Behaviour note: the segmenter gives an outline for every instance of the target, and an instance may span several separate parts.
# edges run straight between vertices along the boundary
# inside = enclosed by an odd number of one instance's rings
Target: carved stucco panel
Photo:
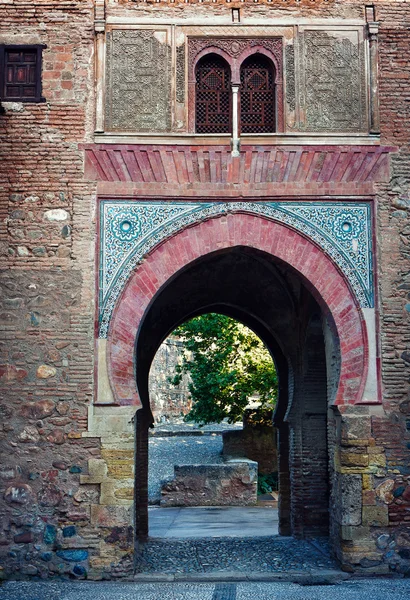
[[[171,123],[170,90],[171,80],[171,51],[165,40],[161,41],[154,30],[114,30],[107,35],[106,82],[106,130],[111,131],[138,131],[142,132],[169,131]]]
[[[295,56],[295,49],[293,44],[285,46],[285,64],[284,68],[286,89],[286,103],[287,107],[286,114],[286,124],[289,129],[294,129],[296,121],[296,89]]]
[[[358,31],[332,31],[306,30],[300,36],[301,48],[299,68],[300,80],[300,94],[301,112],[305,116],[300,128],[308,131],[363,132],[367,130],[366,87],[364,45],[360,39]]]
[[[185,62],[185,44],[181,45],[182,46],[177,46],[176,51],[176,99],[178,103],[185,103],[185,79],[186,73]]]

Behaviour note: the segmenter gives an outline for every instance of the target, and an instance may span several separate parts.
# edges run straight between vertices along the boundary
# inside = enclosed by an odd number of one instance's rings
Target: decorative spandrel
[[[300,38],[302,46],[300,70],[300,89],[301,107],[305,114],[305,122],[301,124],[302,128],[308,131],[339,132],[352,132],[357,133],[367,131],[367,117],[364,46],[360,40],[358,31],[329,31],[305,30]]]
[[[374,306],[373,293],[371,206],[365,203],[315,202],[168,202],[103,200],[100,204],[99,328],[99,337],[106,337],[113,308],[131,273],[146,254],[165,239],[186,227],[211,217],[239,211],[259,215],[284,224],[300,232],[320,246],[342,271],[353,289],[361,307],[370,307]]]
[[[169,131],[171,124],[170,91],[171,77],[171,52],[166,39],[166,32],[156,32],[152,30],[114,30],[107,34],[106,81],[106,131],[125,131],[142,132]]]

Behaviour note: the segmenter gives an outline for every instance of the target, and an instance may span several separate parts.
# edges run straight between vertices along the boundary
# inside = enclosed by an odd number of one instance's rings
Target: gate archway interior
[[[327,535],[329,526],[329,507],[330,495],[329,458],[332,454],[332,440],[328,438],[329,409],[338,388],[340,368],[339,340],[330,314],[319,305],[300,274],[288,264],[261,250],[240,245],[209,253],[189,263],[170,277],[154,296],[140,324],[135,345],[135,356],[137,387],[143,407],[137,414],[136,486],[135,495],[137,536],[144,540],[148,534],[147,508],[148,446],[147,426],[153,421],[150,407],[148,383],[151,364],[162,341],[181,323],[195,316],[209,312],[218,312],[239,320],[249,327],[264,341],[275,361],[279,379],[279,392],[275,420],[279,435],[279,530],[281,534],[302,537]]]

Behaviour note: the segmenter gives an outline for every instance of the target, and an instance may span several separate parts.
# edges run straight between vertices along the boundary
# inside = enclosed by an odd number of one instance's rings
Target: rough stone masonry
[[[177,322],[210,305],[220,306],[261,333],[276,359],[282,388],[276,422],[279,432],[280,531],[300,537],[329,532],[332,550],[346,571],[409,574],[410,566],[410,327],[410,217],[409,2],[376,0],[370,5],[357,0],[162,1],[116,0],[7,0],[0,7],[1,104],[0,223],[1,289],[0,576],[100,578],[132,577],[135,537],[145,534],[146,429],[151,417],[146,383],[152,355]],[[226,134],[195,134],[196,77],[199,61],[209,53],[223,58],[237,97],[241,92],[244,61],[261,54],[270,62],[276,97],[276,131],[240,135],[239,157],[231,157],[231,130]],[[41,102],[5,99],[6,80],[12,71],[13,54],[42,46]],[[360,203],[368,207],[370,262],[363,267],[351,228],[363,231],[364,223],[354,221],[351,210]],[[340,221],[310,223],[302,214],[314,206],[317,215],[323,201],[337,208]],[[372,302],[361,301],[353,282],[362,267]],[[119,213],[107,214],[111,229],[101,227],[105,201],[114,200]],[[141,412],[135,457],[133,416],[138,408]],[[150,207],[150,213],[127,210],[132,201]],[[278,215],[267,202],[292,202]],[[106,261],[107,255],[121,258],[121,264]],[[192,202],[203,203],[197,217]],[[99,326],[106,317],[106,332]]]

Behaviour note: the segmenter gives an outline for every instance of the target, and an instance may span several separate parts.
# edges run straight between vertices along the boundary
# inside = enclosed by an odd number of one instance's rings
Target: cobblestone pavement
[[[315,569],[338,569],[337,563],[330,558],[326,540],[317,540],[313,542],[286,537],[275,536],[252,538],[223,538],[188,540],[152,540],[143,547],[141,555],[137,562],[137,573],[230,573],[234,572],[281,573],[295,571],[308,573]]]
[[[150,438],[149,445],[149,479],[148,486],[149,500],[150,504],[158,503],[160,499],[161,480],[173,478],[174,472],[174,465],[201,464],[219,464],[223,462],[221,454],[222,450],[222,435],[212,434],[208,435],[195,435],[164,437],[158,437],[156,434]]]
[[[366,579],[351,579],[328,585],[303,585],[295,583],[274,582],[212,583],[146,583],[88,582],[6,582],[0,589],[0,600],[331,600],[404,600],[410,598],[410,580]]]

